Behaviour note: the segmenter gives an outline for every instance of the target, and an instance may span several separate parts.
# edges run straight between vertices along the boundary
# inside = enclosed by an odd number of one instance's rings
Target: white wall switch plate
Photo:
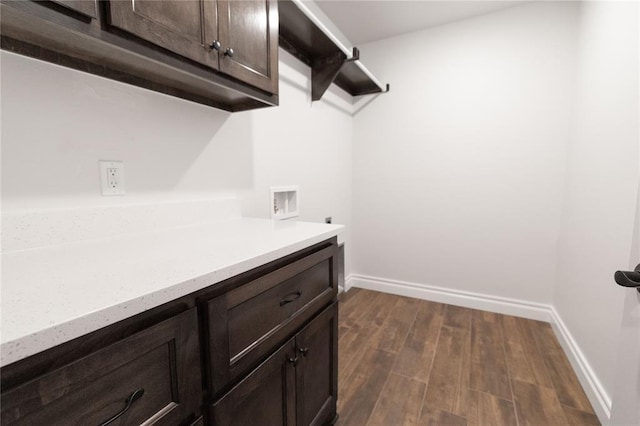
[[[102,196],[125,195],[124,164],[120,161],[99,161],[100,171],[100,176]]]
[[[271,218],[279,220],[299,216],[299,205],[300,207],[298,186],[288,186],[286,187],[271,187],[270,192],[271,196],[270,201]]]

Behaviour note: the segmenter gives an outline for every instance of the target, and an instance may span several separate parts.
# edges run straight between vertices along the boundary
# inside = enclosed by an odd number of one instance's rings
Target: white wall
[[[310,103],[310,69],[280,50],[280,107],[233,114],[2,51],[1,55],[2,149],[2,213],[9,214],[25,211],[69,210],[70,214],[86,208],[176,202],[237,196],[244,216],[269,217],[269,185],[300,185],[301,213],[299,220],[323,221],[326,216],[333,216],[334,223],[350,224],[350,163],[352,130],[351,97],[334,87],[322,102]],[[101,160],[124,160],[127,193],[125,197],[101,197],[97,161]]]
[[[623,310],[625,291],[614,284],[612,277],[615,270],[627,268],[631,249],[639,168],[639,86],[638,3],[619,2],[584,2],[580,8],[578,59],[575,101],[558,258],[558,264],[554,305],[558,314],[570,331],[588,364],[593,370],[603,399],[610,407],[616,369],[618,341]]]
[[[558,228],[560,219],[575,46],[576,4],[549,2],[523,5],[490,14],[361,46],[361,58],[380,80],[391,83],[391,91],[363,107],[355,116],[353,164],[353,242],[354,248],[353,271],[358,275],[510,298],[530,302],[551,303],[553,296]]]

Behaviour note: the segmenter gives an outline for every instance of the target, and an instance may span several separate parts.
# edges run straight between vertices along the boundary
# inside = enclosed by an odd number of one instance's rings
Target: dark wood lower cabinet
[[[209,391],[211,395],[218,395],[254,368],[259,361],[264,359],[282,343],[290,338],[306,323],[335,298],[337,283],[333,266],[336,250],[335,246],[330,245],[311,254],[216,297],[202,299],[200,306],[201,315],[205,318],[203,328],[208,337],[208,373]]]
[[[338,305],[336,301],[324,311],[296,335],[296,340],[298,363],[296,367],[297,413],[298,425],[324,426],[336,417],[337,391],[337,378],[338,368],[337,364],[338,348]]]
[[[211,417],[215,426],[243,426],[247,425],[294,426],[327,425],[334,419],[336,414],[337,382],[337,303],[334,302],[261,364],[256,368],[211,407]]]
[[[337,239],[333,238],[178,299],[2,368],[0,374],[2,391],[0,408],[2,425],[100,425],[117,416],[109,425],[225,426],[236,425],[285,426],[313,426],[330,424],[336,415],[337,385]]]
[[[196,309],[191,309],[85,357],[2,393],[2,425],[100,425],[113,418],[112,425],[147,424],[174,426],[183,423],[199,408],[202,397]]]
[[[212,406],[211,413],[213,424],[221,426],[270,425],[295,425],[295,408],[295,347],[294,339],[291,339],[246,377],[228,393]]]
[[[200,418],[199,416],[196,420],[189,424],[189,426],[204,426],[204,421],[202,415]]]

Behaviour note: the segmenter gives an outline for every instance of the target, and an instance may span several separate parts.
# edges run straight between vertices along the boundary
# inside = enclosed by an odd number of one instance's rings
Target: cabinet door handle
[[[134,391],[125,401],[125,407],[119,412],[104,422],[99,425],[101,426],[106,426],[113,422],[126,413],[133,403],[143,396],[144,392],[143,387]]]
[[[231,48],[226,48],[224,54],[225,56],[232,57],[234,56],[234,50]]]
[[[289,303],[291,303],[299,299],[303,291],[299,290],[297,292],[286,295],[280,302],[280,306],[283,306]]]
[[[294,368],[297,365],[298,359],[297,357],[289,357],[288,361],[293,364]]]
[[[303,348],[300,348],[299,351],[302,355],[304,357],[306,357],[307,356],[309,352],[309,348],[307,347]]]
[[[209,46],[210,49],[213,50],[219,51],[221,47],[221,44],[219,40],[213,40]]]

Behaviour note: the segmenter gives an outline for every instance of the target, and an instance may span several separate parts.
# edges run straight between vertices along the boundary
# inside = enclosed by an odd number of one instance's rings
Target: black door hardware
[[[108,425],[113,422],[127,412],[133,403],[141,397],[144,393],[144,389],[141,388],[134,391],[125,401],[125,407],[119,412],[104,422],[99,425],[104,426]]]
[[[297,292],[291,293],[285,296],[280,302],[280,306],[283,306],[289,303],[295,302],[295,301],[299,299],[303,291],[299,290]]]
[[[635,269],[635,271],[615,271],[614,278],[617,284],[624,287],[636,288],[639,293],[640,291],[640,264],[638,264]]]

